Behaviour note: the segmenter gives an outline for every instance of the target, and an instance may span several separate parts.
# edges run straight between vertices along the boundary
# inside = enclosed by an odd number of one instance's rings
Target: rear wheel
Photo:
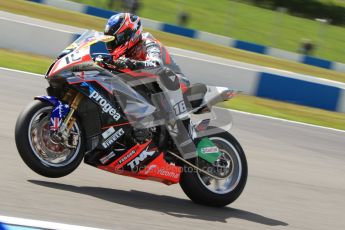
[[[221,154],[216,163],[211,164],[199,158],[194,163],[200,168],[207,171],[209,173],[221,178],[223,179],[216,179],[197,170],[184,170],[181,176],[180,184],[183,190],[186,194],[193,202],[210,206],[225,206],[235,201],[241,194],[245,186],[247,178],[247,161],[243,150],[238,142],[230,133],[223,131],[208,137],[218,148]]]
[[[71,137],[75,137],[76,145],[72,148],[68,147],[55,137],[50,130],[50,115],[53,108],[52,105],[47,102],[41,101],[34,101],[28,105],[20,115],[17,120],[15,131],[15,138],[18,151],[24,162],[35,172],[43,176],[55,178],[67,175],[76,169],[81,162],[84,156],[84,147],[82,131],[77,120],[74,124],[71,130]]]

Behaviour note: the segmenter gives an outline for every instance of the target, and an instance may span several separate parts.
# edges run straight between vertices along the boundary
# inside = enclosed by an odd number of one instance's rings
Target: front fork
[[[79,105],[83,97],[83,94],[78,92],[74,97],[72,100],[72,102],[70,104],[70,110],[61,124],[59,128],[58,133],[63,136],[62,137],[65,141],[68,140],[69,134],[76,120],[73,116]],[[68,99],[66,95],[64,98],[64,99]]]
[[[67,101],[69,104],[64,104],[57,98],[53,96],[39,96],[34,98],[40,100],[47,101],[52,104],[54,108],[51,115],[51,126],[52,136],[61,142],[68,148],[76,148],[78,138],[78,134],[71,131],[72,128],[76,121],[76,120],[73,116],[79,105],[83,97],[82,93],[71,90],[64,95],[63,101]],[[72,133],[72,137],[71,144],[69,138]]]

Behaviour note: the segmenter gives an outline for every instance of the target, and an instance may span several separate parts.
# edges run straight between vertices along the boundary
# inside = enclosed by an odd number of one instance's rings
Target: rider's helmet
[[[104,34],[114,36],[115,38],[114,40],[106,43],[107,48],[110,54],[117,58],[121,56],[128,50],[138,43],[141,39],[142,30],[141,21],[139,17],[135,15],[128,13],[119,13],[109,18],[105,28]]]

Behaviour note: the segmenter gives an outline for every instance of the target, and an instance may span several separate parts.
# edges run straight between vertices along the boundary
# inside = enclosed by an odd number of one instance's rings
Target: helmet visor
[[[127,29],[122,32],[114,35],[115,39],[111,41],[106,43],[107,48],[110,53],[112,52],[118,47],[124,44],[128,41],[129,41],[130,37],[131,30],[129,29]]]

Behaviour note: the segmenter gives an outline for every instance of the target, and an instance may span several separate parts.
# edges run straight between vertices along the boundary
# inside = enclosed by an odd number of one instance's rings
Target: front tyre
[[[37,173],[43,176],[53,178],[62,177],[67,175],[76,169],[81,162],[84,156],[84,146],[82,129],[79,125],[78,121],[74,123],[72,129],[73,135],[77,136],[77,145],[73,148],[69,148],[52,137],[50,130],[50,115],[53,108],[51,104],[46,101],[32,101],[22,112],[17,119],[15,130],[15,140],[18,151],[21,157],[28,167]]]
[[[224,176],[222,180],[213,178],[199,171],[193,170],[184,170],[181,175],[180,184],[181,187],[185,193],[193,202],[204,205],[211,206],[216,206],[220,207],[225,206],[235,201],[240,195],[245,187],[248,171],[246,158],[243,150],[237,140],[229,133],[222,130],[220,132],[209,136],[208,137],[219,149],[221,153],[222,168],[220,170],[218,166],[208,165],[200,159],[195,162],[198,167],[208,171],[206,172],[215,172],[217,167],[217,172],[221,172],[216,176]]]

